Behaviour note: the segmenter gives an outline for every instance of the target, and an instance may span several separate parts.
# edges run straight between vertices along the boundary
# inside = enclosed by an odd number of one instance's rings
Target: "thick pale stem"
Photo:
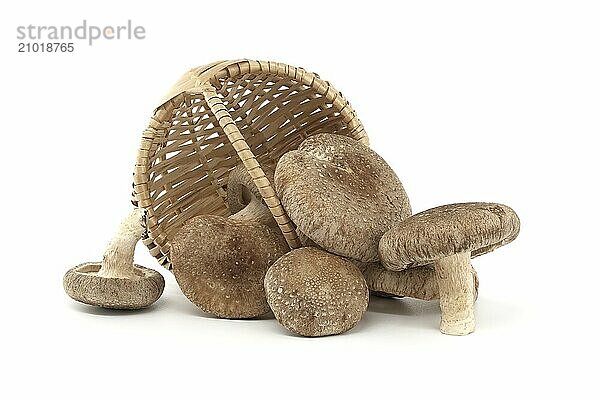
[[[470,260],[470,252],[464,252],[448,257],[443,258],[435,262],[434,265],[439,288],[441,313],[442,317],[440,327],[441,332],[450,335],[465,335],[474,331],[475,327],[475,322],[473,306],[475,299],[474,282]]]
[[[277,224],[267,206],[265,205],[259,200],[256,197],[252,196],[250,203],[246,207],[234,214],[228,218],[241,221],[253,221],[261,223],[268,226],[276,226]]]
[[[109,243],[105,251],[101,267],[97,274],[99,276],[109,278],[133,278],[136,276],[133,264],[134,257],[134,253],[137,242],[141,239],[144,229],[141,224],[142,210],[136,207],[121,223],[118,232]]]

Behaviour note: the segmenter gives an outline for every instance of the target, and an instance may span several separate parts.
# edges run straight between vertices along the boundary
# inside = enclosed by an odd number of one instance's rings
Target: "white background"
[[[95,2],[24,1],[4,3],[1,15],[2,187],[1,195],[2,297],[0,397],[8,399],[35,396],[70,398],[301,398],[372,399],[459,398],[589,398],[597,396],[598,242],[598,135],[600,131],[600,14],[597,1],[491,1],[347,2],[175,1],[133,4],[107,0]],[[141,134],[161,96],[189,68],[216,60],[242,57],[280,61],[310,69],[330,81],[352,102],[367,130],[373,148],[391,164],[405,184],[415,212],[448,202],[493,201],[510,205],[521,215],[522,233],[514,243],[474,261],[481,280],[476,332],[466,337],[449,337],[438,333],[438,303],[374,299],[363,321],[352,331],[336,337],[309,339],[291,336],[274,320],[238,321],[218,320],[200,312],[181,294],[172,276],[162,269],[167,283],[164,295],[150,310],[128,313],[105,311],[77,304],[62,292],[62,275],[67,269],[83,261],[98,260],[121,217],[128,212],[132,167]],[[99,41],[91,47],[78,42],[72,54],[17,54],[17,25],[79,25],[84,18],[95,25],[119,25],[130,19],[146,28],[147,38],[141,41]],[[141,244],[137,247],[136,262],[161,269]]]

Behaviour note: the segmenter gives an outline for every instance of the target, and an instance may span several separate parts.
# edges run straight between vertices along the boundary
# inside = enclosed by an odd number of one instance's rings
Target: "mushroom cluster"
[[[347,136],[321,133],[309,137],[296,149],[283,154],[276,164],[261,166],[266,176],[258,183],[241,164],[229,172],[226,203],[231,216],[201,215],[188,219],[170,240],[170,258],[176,280],[184,295],[201,310],[221,318],[253,318],[272,312],[281,325],[297,335],[313,337],[339,334],[350,330],[359,323],[367,309],[370,294],[391,298],[407,297],[425,300],[439,300],[441,312],[440,332],[452,335],[466,335],[475,329],[474,303],[478,295],[478,278],[470,260],[513,241],[519,233],[520,223],[517,215],[509,206],[493,203],[462,203],[439,206],[413,215],[408,197],[399,178],[383,158],[368,147]],[[102,307],[128,309],[146,307],[158,299],[164,287],[164,281],[158,273],[133,264],[133,251],[144,230],[140,222],[140,211],[135,211],[126,220],[107,250],[102,263],[86,263],[67,272],[64,279],[65,290],[75,300]],[[272,184],[304,247],[291,249],[257,188]]]

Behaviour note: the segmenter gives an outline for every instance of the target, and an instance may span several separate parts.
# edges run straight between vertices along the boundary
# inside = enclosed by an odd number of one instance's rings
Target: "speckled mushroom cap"
[[[365,280],[360,271],[351,261],[313,247],[307,247],[293,250],[277,260],[268,271],[264,281],[268,302],[277,320],[289,330],[303,336],[324,336],[342,333],[352,328],[359,322],[367,308],[369,294]]]
[[[186,297],[205,312],[224,318],[252,318],[266,313],[270,310],[266,301],[263,283],[265,274],[270,265],[290,249],[283,236],[275,229],[253,221],[240,221],[216,216],[204,215],[189,219],[171,241],[171,259],[176,280]]]
[[[378,261],[377,247],[380,238],[392,225],[411,215],[411,210],[408,198],[399,179],[386,162],[372,150],[355,140],[346,136],[327,134],[318,134],[308,138],[298,148],[283,155],[278,162],[275,173],[275,188],[290,218],[302,232],[321,247],[333,253],[365,262]]]
[[[156,271],[137,265],[133,265],[135,278],[126,278],[103,277],[96,275],[101,267],[101,262],[87,262],[70,269],[65,275],[63,281],[64,289],[68,295],[76,301],[105,308],[118,309],[138,309],[148,307],[161,297],[164,289],[165,281],[161,274]]]
[[[491,203],[460,203],[441,206],[418,213],[397,224],[383,235],[379,244],[379,251],[382,262],[389,270],[400,270],[413,266],[429,264],[441,258],[464,252],[470,251],[473,258],[489,252],[514,240],[519,233],[520,223],[517,214],[509,207],[501,204]]]

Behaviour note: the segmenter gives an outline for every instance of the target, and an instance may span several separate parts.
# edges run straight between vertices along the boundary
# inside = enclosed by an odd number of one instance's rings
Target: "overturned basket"
[[[295,229],[261,167],[261,163],[275,163],[286,152],[296,148],[306,137],[323,132],[347,135],[368,145],[368,138],[361,123],[347,100],[326,81],[303,69],[275,62],[236,60],[217,62],[190,70],[177,83],[154,113],[148,128],[144,131],[134,173],[134,203],[146,210],[146,234],[144,241],[151,253],[166,268],[171,269],[169,257],[169,241],[185,221],[200,214],[228,215],[226,189],[229,173],[241,160],[251,175],[265,202],[271,211],[291,248],[301,247]]]

